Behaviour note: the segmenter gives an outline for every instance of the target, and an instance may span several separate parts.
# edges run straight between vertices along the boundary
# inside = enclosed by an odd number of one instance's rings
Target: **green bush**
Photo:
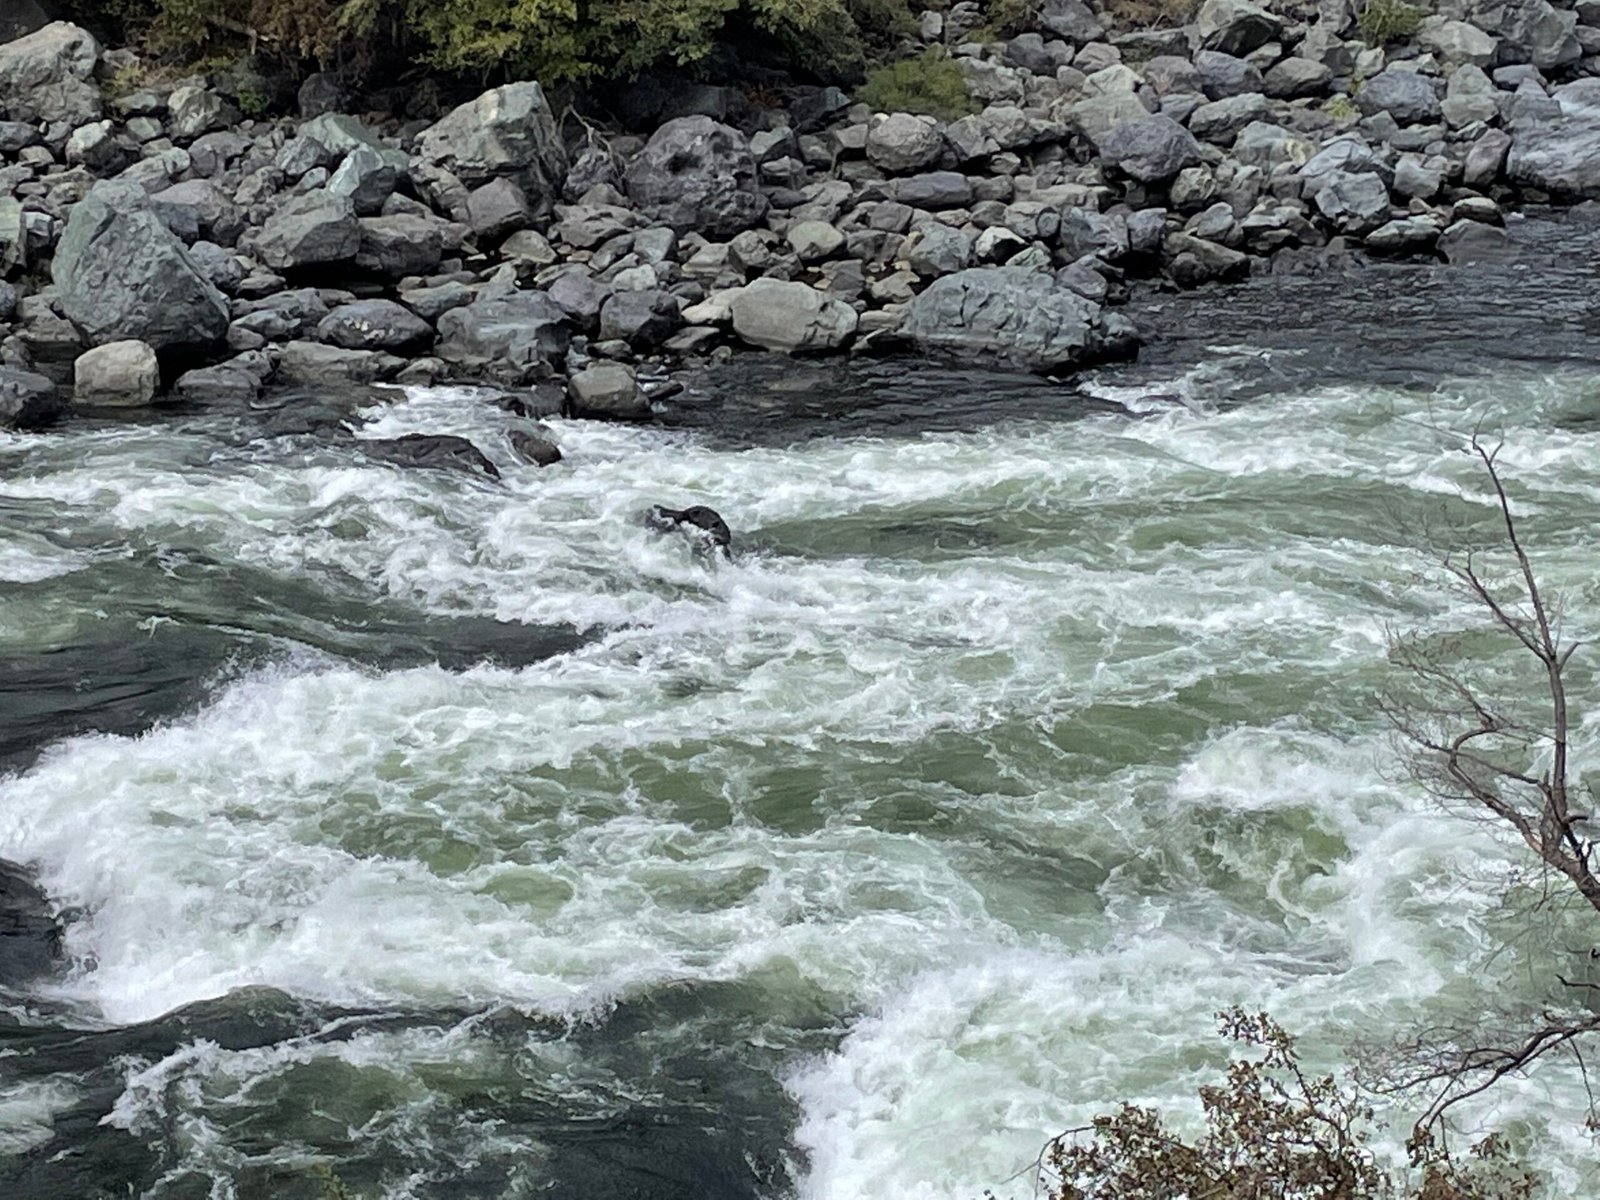
[[[976,111],[965,77],[959,66],[937,49],[930,49],[918,57],[894,62],[871,73],[863,87],[858,90],[857,99],[878,111],[923,114],[949,121]]]
[[[142,37],[152,50],[177,56],[195,55],[218,44],[248,39],[261,50],[284,57],[348,66],[405,56],[450,71],[538,78],[548,84],[595,78],[627,78],[656,65],[692,63],[704,59],[731,26],[749,29],[787,50],[790,61],[808,70],[860,74],[865,65],[911,27],[909,0],[98,0],[98,8]]]
[[[1373,46],[1382,46],[1393,40],[1408,38],[1415,35],[1427,11],[1402,0],[1366,0],[1358,16],[1358,28],[1367,42]]]

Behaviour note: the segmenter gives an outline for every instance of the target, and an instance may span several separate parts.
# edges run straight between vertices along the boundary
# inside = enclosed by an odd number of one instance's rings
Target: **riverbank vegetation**
[[[549,0],[459,0],[447,5],[428,0],[123,0],[78,0],[73,16],[160,53],[185,60],[239,48],[351,70],[402,60],[491,80],[535,77],[547,84],[632,77],[655,67],[684,67],[705,61],[722,44],[769,57],[776,65],[821,79],[857,79],[915,29],[910,0]]]

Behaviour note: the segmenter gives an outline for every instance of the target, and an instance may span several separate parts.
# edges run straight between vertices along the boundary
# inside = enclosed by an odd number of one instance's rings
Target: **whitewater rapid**
[[[357,446],[251,440],[206,417],[5,440],[0,495],[9,543],[0,560],[0,646],[66,645],[108,625],[153,636],[167,622],[250,632],[250,649],[213,666],[203,701],[138,736],[75,735],[0,782],[0,857],[32,864],[67,923],[68,971],[36,996],[89,1026],[127,1026],[250,987],[351,1011],[440,1014],[430,1021],[233,1050],[201,1038],[155,1059],[131,1059],[107,1124],[168,1145],[163,1186],[207,1178],[226,1196],[263,1164],[330,1163],[393,1196],[428,1196],[455,1172],[494,1171],[495,1196],[541,1187],[540,1132],[479,1114],[463,1097],[538,1080],[541,1100],[582,1113],[702,1103],[708,1128],[731,1111],[714,1087],[692,1101],[695,1061],[767,1081],[781,1148],[760,1154],[750,1194],[832,1200],[1032,1195],[1024,1168],[1047,1137],[1126,1098],[1194,1117],[1194,1094],[1225,1062],[1212,1014],[1230,1003],[1265,1008],[1301,1035],[1316,1066],[1425,1017],[1471,1010],[1487,981],[1530,996],[1540,948],[1498,950],[1501,846],[1485,829],[1443,817],[1402,782],[1372,696],[1385,683],[1390,630],[1460,628],[1475,617],[1429,570],[1424,531],[1488,523],[1487,491],[1455,435],[1487,417],[1506,433],[1502,459],[1545,573],[1579,629],[1598,611],[1586,540],[1600,486],[1595,378],[1572,372],[1413,388],[1303,387],[1246,403],[1217,403],[1178,378],[1166,400],[1104,382],[1106,406],[936,432],[733,444],[701,432],[551,421],[565,460],[547,471],[512,463],[506,413],[470,390],[413,390],[363,412],[362,437],[443,431],[471,436],[504,468],[501,483],[368,461]],[[418,613],[575,629],[582,643],[529,665],[375,667],[295,634],[372,601]],[[1574,1072],[1559,1065],[1506,1087],[1486,1117],[1551,1150],[1560,1187],[1596,1186]],[[708,569],[682,541],[651,536],[639,516],[656,503],[714,505],[736,530],[737,561]],[[36,1147],[74,1091],[69,1071],[0,1094],[7,1145]],[[645,1064],[636,1078],[582,1042],[637,1005],[668,1013],[632,1034]],[[501,1011],[543,1024],[508,1050],[486,1032]],[[294,1118],[311,1095],[330,1123]]]

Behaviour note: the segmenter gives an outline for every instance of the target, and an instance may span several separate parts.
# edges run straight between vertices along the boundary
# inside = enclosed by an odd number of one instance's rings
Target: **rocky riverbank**
[[[960,69],[977,111],[952,121],[872,110],[836,89],[812,89],[804,106],[754,108],[730,89],[697,88],[652,132],[607,132],[556,111],[535,80],[498,86],[430,123],[348,115],[328,76],[305,81],[298,118],[245,118],[251,97],[236,80],[200,77],[132,88],[137,58],[58,21],[0,47],[0,423],[43,426],[76,406],[251,402],[269,387],[482,381],[520,393],[525,410],[648,420],[682,362],[746,347],[784,353],[895,351],[954,356],[1052,374],[1135,351],[1140,333],[1116,308],[1137,279],[1185,289],[1260,272],[1308,271],[1347,254],[1481,260],[1507,253],[1506,212],[1600,194],[1600,0],[1452,0],[1386,31],[1341,0],[1306,10],[1207,0],[1184,26],[1129,29],[1078,0],[1044,0],[1031,31],[1000,42],[973,38],[986,13],[971,1],[923,14],[920,37]],[[528,456],[553,462],[553,449],[530,431]]]

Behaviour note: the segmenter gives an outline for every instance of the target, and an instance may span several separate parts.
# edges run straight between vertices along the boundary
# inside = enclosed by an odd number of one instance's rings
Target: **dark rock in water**
[[[363,442],[363,447],[373,457],[404,466],[474,470],[495,479],[501,478],[498,468],[468,439],[451,435],[408,434],[398,438]]]
[[[33,429],[50,424],[65,411],[66,403],[50,379],[42,375],[8,366],[0,366],[0,428]]]
[[[720,550],[725,558],[731,555],[731,531],[721,516],[714,510],[706,506],[692,506],[676,511],[656,504],[647,511],[645,521],[647,527],[658,533],[678,531],[688,532],[683,526],[699,531],[697,538],[703,551]]]
[[[56,964],[60,955],[61,932],[45,893],[28,871],[0,859],[0,986],[12,987],[48,973]]]
[[[514,430],[509,438],[513,449],[522,460],[539,467],[546,467],[561,461],[562,457],[561,451],[554,441],[540,433],[524,430]]]

